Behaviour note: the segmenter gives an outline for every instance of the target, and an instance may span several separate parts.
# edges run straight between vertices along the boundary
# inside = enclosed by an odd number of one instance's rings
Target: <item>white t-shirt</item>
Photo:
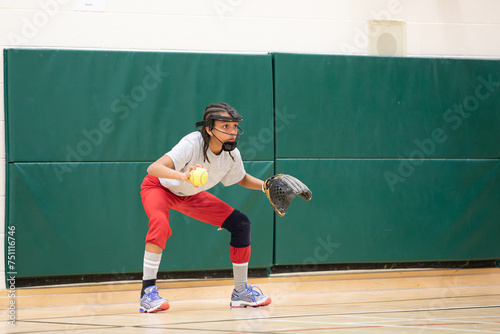
[[[227,151],[222,151],[219,155],[215,155],[208,147],[207,155],[210,162],[204,161],[203,148],[203,139],[200,131],[195,131],[185,136],[166,154],[173,160],[174,164],[173,169],[183,173],[189,171],[189,167],[200,164],[208,170],[208,181],[204,186],[195,187],[189,182],[179,180],[163,178],[159,178],[161,184],[177,196],[190,196],[209,189],[213,187],[220,182],[225,186],[229,186],[241,181],[246,174],[239,150],[235,148],[231,153],[233,160]]]

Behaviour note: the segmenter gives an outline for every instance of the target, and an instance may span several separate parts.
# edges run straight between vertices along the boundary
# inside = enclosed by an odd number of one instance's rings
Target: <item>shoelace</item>
[[[250,287],[249,289],[248,289],[250,293],[254,296],[256,296],[263,295],[263,294],[260,288],[256,286],[255,287],[251,286]],[[258,289],[259,291],[256,291],[254,288]],[[258,292],[260,291],[260,293]]]
[[[148,294],[150,299],[153,300],[161,299],[161,298],[158,293],[158,288],[156,288]]]

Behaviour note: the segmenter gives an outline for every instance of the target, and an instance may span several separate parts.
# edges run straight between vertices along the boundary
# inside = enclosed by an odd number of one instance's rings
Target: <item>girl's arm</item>
[[[254,177],[247,173],[243,178],[242,180],[238,182],[239,185],[246,188],[251,189],[258,190],[262,190],[263,182],[263,181]]]
[[[191,169],[196,168],[191,166],[189,172],[182,173],[171,168],[175,165],[172,160],[168,155],[164,155],[156,161],[150,165],[147,169],[148,174],[157,177],[162,178],[175,179],[189,182],[190,173]]]

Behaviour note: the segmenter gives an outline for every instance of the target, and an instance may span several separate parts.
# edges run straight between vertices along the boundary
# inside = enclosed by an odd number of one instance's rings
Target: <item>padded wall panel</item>
[[[244,130],[256,137],[263,126],[272,129],[273,118],[272,60],[270,55],[246,55],[187,53],[85,51],[66,50],[5,50],[5,69],[7,134],[11,140],[6,141],[9,162],[62,161],[148,161],[157,159],[169,147],[177,142],[182,136],[195,129],[194,123],[202,119],[205,107],[209,104],[223,101],[232,105],[240,112],[244,119],[241,125]],[[272,160],[274,156],[272,144],[273,135],[264,134],[260,140],[247,136],[241,137],[241,146],[246,160]]]
[[[147,164],[141,163],[89,163],[71,164],[49,163],[9,163],[8,225],[15,225],[19,242],[16,247],[18,276],[22,277],[52,275],[62,275],[140,271],[142,241],[147,229],[147,220],[141,206],[139,186]],[[61,182],[56,178],[54,168],[72,168],[71,174]]]
[[[275,111],[285,115],[285,122],[277,129],[276,157],[326,157],[371,158],[375,157],[394,158],[406,157],[417,158],[445,157],[450,158],[491,158],[500,156],[500,130],[500,60],[396,58],[326,55],[274,54],[275,92]]]
[[[149,163],[111,163],[94,162],[75,165],[55,163],[9,163],[8,225],[16,225],[16,266],[19,277],[104,273],[142,272],[142,261],[148,221],[141,204],[139,187]],[[173,214],[172,219],[173,235],[164,254],[161,270],[205,270],[230,268],[229,251],[229,232],[217,230],[212,226]],[[236,185],[231,187],[214,189],[218,196],[249,215],[253,223],[253,253],[251,266],[268,267],[272,262],[273,214],[261,192],[247,190]],[[245,162],[245,168],[258,177],[268,177],[273,171],[273,162]],[[72,168],[71,176],[60,182],[55,175],[53,168]]]
[[[276,171],[295,175],[309,186],[313,193],[313,199],[307,202],[299,198],[294,199],[286,216],[276,218],[275,264],[301,264],[313,269],[316,263],[348,263],[479,260],[500,258],[500,244],[497,239],[500,234],[500,160],[428,160],[414,168],[412,175],[408,174],[404,181],[391,188],[383,174],[393,172],[408,160],[334,159],[277,159]]]

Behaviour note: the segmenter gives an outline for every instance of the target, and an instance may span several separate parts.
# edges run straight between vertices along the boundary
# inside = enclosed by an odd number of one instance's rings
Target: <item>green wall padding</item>
[[[242,151],[250,151],[246,160],[273,160],[274,152],[272,145],[253,147],[258,143],[251,140],[251,136],[257,136],[263,123],[272,129],[273,106],[272,87],[272,60],[270,55],[248,55],[181,53],[55,50],[7,50],[3,53],[5,58],[7,132],[16,139],[6,142],[9,162],[57,161],[61,162],[80,161],[147,161],[156,160],[170,144],[175,143],[184,135],[195,130],[194,123],[201,120],[206,106],[211,103],[226,102],[234,106],[243,117],[242,128],[251,135],[241,137]]]
[[[414,173],[392,191],[383,176],[385,172],[397,169],[406,160],[328,159],[277,159],[276,171],[295,175],[306,182],[313,193],[313,199],[307,202],[299,198],[293,200],[287,215],[276,218],[276,264],[300,264],[312,270],[317,263],[357,263],[484,260],[500,258],[500,244],[498,240],[500,233],[500,160],[474,160],[468,161],[428,160],[416,168]]]
[[[147,218],[143,211],[138,188],[148,165],[172,148],[183,136],[196,129],[194,123],[202,119],[205,107],[211,103],[226,102],[234,106],[244,118],[241,126],[247,134],[241,137],[239,147],[248,169],[258,177],[268,177],[272,174],[274,157],[272,69],[272,56],[263,55],[55,50],[13,50],[4,50],[7,171],[7,225],[16,225],[18,277],[104,273],[142,272],[142,261]],[[168,245],[160,270],[204,270],[230,268],[228,234],[173,212],[172,216],[174,234]],[[225,200],[247,214],[253,222],[254,241],[251,267],[268,267],[272,265],[273,215],[261,193],[235,186],[227,188],[220,187],[213,189]]]
[[[139,162],[91,162],[78,165],[67,180],[59,182],[52,169],[61,167],[61,163],[9,163],[10,190],[9,195],[9,225],[16,225],[16,265],[19,277],[104,273],[119,273],[142,272],[142,261],[148,220],[141,203],[139,187],[149,163]],[[173,233],[167,244],[160,270],[177,270],[230,269],[231,265],[229,258],[229,233],[172,211],[171,222]],[[236,185],[229,187],[218,186],[211,191],[231,205],[248,215],[252,222],[252,253],[251,267],[268,267],[272,264],[273,214],[265,197],[261,192],[249,190]],[[274,162],[245,162],[246,170],[257,177],[264,178],[271,176]]]
[[[375,158],[398,158],[402,157],[421,158],[445,157],[450,158],[491,158],[500,156],[500,146],[493,143],[500,143],[500,111],[500,62],[495,60],[397,58],[322,55],[274,54],[275,92],[275,110],[289,117],[277,133],[276,144],[276,156],[280,158],[310,157]]]
[[[457,260],[495,259],[500,256],[498,237],[500,233],[500,178],[499,173],[500,143],[500,60],[397,58],[291,54],[274,54],[275,113],[287,116],[276,128],[276,171],[296,175],[309,185],[314,194],[312,202],[295,199],[287,216],[276,219],[275,242],[275,264],[313,265],[319,263],[405,262]]]
[[[500,206],[500,111],[500,60],[398,58],[284,54],[263,55],[14,49],[4,51],[7,184],[6,227],[16,225],[16,265],[19,277],[104,273],[141,272],[147,220],[140,201],[139,187],[148,165],[170,149],[183,136],[194,130],[207,104],[225,100],[243,115],[241,126],[245,131],[239,145],[248,172],[262,180],[276,173],[289,173],[304,181],[313,190],[313,201],[293,200],[286,217],[276,217],[262,192],[235,187],[218,186],[211,191],[249,216],[252,222],[252,268],[295,264],[311,270],[318,263],[347,263],[480,260],[500,258]],[[229,269],[229,234],[174,212],[171,216],[173,235],[167,244],[160,271]]]

